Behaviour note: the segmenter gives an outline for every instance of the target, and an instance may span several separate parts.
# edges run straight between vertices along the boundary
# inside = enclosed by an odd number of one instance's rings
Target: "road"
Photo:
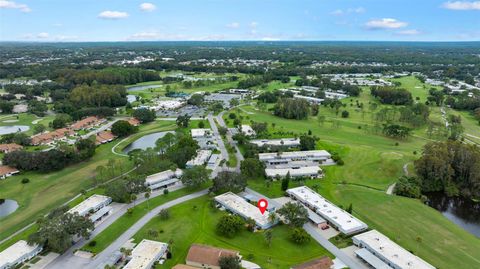
[[[329,240],[322,236],[314,226],[307,222],[303,227],[312,237],[315,240],[326,249],[340,260],[351,269],[368,269],[368,267],[360,261],[355,260],[353,259],[333,244]]]
[[[160,211],[188,201],[202,196],[208,194],[208,189],[181,197],[166,203],[157,207],[153,209],[132,226],[124,233],[119,237],[103,251],[99,254],[85,266],[79,267],[79,268],[91,268],[93,269],[105,262],[114,252],[118,250],[144,226],[153,218],[157,216],[160,212]],[[59,267],[51,267],[54,268],[63,269],[65,268]],[[68,269],[73,269],[70,264]]]
[[[120,120],[129,120],[126,118],[116,118],[115,120],[107,122],[107,123],[102,125],[94,130],[93,130],[86,134],[81,136],[83,140],[91,136],[106,130],[110,128],[114,123]]]
[[[243,162],[244,158],[239,149],[237,145],[233,139],[231,132],[228,130],[226,136],[228,143],[234,148],[236,152],[235,153],[237,160],[236,172],[240,172],[240,168],[241,162],[242,160]],[[223,111],[216,116],[216,119],[220,126],[228,129],[227,126],[223,119],[223,115],[224,115],[226,111]]]
[[[75,251],[83,247],[90,240],[82,239],[77,242],[68,250],[49,264],[46,268],[55,268],[62,269],[67,266],[71,269],[78,268],[83,268],[91,263],[93,261],[90,259],[84,258],[73,255]],[[107,228],[128,211],[126,210],[134,205],[132,204],[125,204],[116,212],[111,215],[107,218],[92,231],[90,238],[94,238],[95,236],[99,234]],[[147,199],[141,193],[135,203],[137,205],[145,201]],[[158,196],[163,195],[163,190],[159,191],[152,192],[150,199]],[[170,192],[183,188],[178,186],[173,188],[169,188]],[[190,196],[187,195],[170,202],[173,202],[178,200]],[[161,206],[167,205],[167,203]],[[152,212],[156,209],[154,209],[150,212]],[[144,216],[145,218],[148,214]]]
[[[222,158],[222,159],[227,160],[229,159],[228,152],[226,148],[222,138],[219,133],[218,128],[215,122],[213,115],[210,113],[208,116],[208,120],[210,124],[210,126],[217,141],[217,145],[219,146],[221,152]]]

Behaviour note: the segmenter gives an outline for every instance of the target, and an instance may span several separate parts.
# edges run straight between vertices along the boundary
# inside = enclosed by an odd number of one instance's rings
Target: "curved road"
[[[153,209],[144,216],[126,231],[104,250],[92,259],[84,258],[76,256],[73,253],[87,243],[87,240],[82,240],[76,244],[65,253],[60,256],[46,267],[50,269],[78,269],[91,268],[93,269],[107,262],[111,255],[118,250],[144,226],[152,219],[159,214],[160,211],[202,196],[208,194],[208,189],[184,196],[168,202]],[[106,222],[99,225],[94,233],[92,234],[93,236],[101,232],[101,230],[105,229],[126,212],[127,207],[123,207],[120,213],[118,212],[106,219]]]

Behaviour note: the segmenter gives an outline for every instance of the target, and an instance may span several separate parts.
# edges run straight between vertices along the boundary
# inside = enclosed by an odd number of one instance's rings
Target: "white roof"
[[[177,178],[181,177],[183,173],[183,171],[182,170],[177,168],[176,171],[168,170],[151,175],[147,176],[147,178],[145,180],[145,185],[148,186],[156,184],[176,177]]]
[[[82,216],[86,215],[90,210],[94,209],[103,204],[108,204],[111,199],[110,197],[102,195],[94,194],[74,207],[69,210],[68,213],[77,213]]]
[[[296,177],[305,176],[318,175],[321,170],[321,168],[317,166],[308,166],[306,167],[284,168],[266,168],[265,171],[267,177],[276,177],[277,175],[281,177],[285,177],[289,172],[291,177]]]
[[[251,140],[250,143],[254,144],[260,147],[265,146],[263,145],[278,146],[295,146],[300,145],[300,139],[292,138],[282,138],[280,139],[265,139]]]
[[[22,240],[20,240],[6,249],[4,251],[0,252],[0,268],[7,265],[13,265],[13,264],[18,262],[18,260],[27,255],[37,250],[38,246],[39,245],[36,245],[30,246],[26,241]]]
[[[241,125],[241,132],[248,136],[253,136],[257,134],[255,132],[250,125]]]
[[[160,242],[149,240],[144,239],[132,250],[131,260],[125,265],[124,269],[150,269],[153,263],[163,256],[167,250],[168,244]]]
[[[243,198],[231,192],[228,192],[221,195],[216,196],[215,200],[231,211],[245,218],[250,218],[254,220],[258,226],[263,227],[268,227],[271,223],[269,220],[269,213],[262,214],[258,208],[248,202]]]
[[[323,197],[306,186],[301,186],[303,187],[299,187],[287,190],[287,193],[297,198],[301,202],[307,205],[314,210],[314,211],[334,225],[343,233],[348,234],[364,230],[368,227],[367,225],[344,210],[338,207]]]
[[[204,137],[212,132],[211,131],[210,129],[191,129],[191,135],[193,138],[198,137]]]
[[[310,151],[303,151],[283,152],[279,153],[281,154],[275,153],[260,153],[259,156],[259,160],[264,161],[274,159],[282,159],[303,158],[330,158],[331,156],[329,152],[324,150],[312,150]]]
[[[198,149],[197,154],[193,159],[188,161],[186,165],[189,166],[194,166],[201,165],[205,164],[210,156],[211,156],[212,152],[211,150],[199,150]]]
[[[355,251],[355,254],[360,257],[375,269],[393,269],[383,261],[374,255],[366,249],[364,248],[362,248]]]
[[[294,97],[295,98],[308,100],[307,101],[317,102],[319,103],[324,101],[324,99],[318,98],[308,96],[298,95],[300,94],[295,94]]]
[[[407,269],[435,269],[435,267],[431,265],[422,259],[406,250],[394,242],[384,235],[379,232],[375,230],[372,230],[367,232],[357,235],[353,237],[354,241],[356,240],[360,241],[363,245],[368,246],[367,250],[374,250],[375,254],[380,257],[389,262],[396,265],[396,268]]]

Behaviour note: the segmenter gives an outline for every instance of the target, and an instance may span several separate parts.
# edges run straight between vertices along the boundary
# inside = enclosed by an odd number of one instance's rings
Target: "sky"
[[[152,41],[195,40],[202,41],[225,40],[280,40],[361,41],[480,41],[480,1],[412,0],[14,0],[0,0],[0,41],[46,41],[50,42],[115,41]]]

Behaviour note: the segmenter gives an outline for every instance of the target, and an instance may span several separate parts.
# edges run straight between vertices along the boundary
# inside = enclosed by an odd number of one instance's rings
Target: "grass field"
[[[265,241],[263,232],[253,233],[245,230],[233,238],[224,238],[216,233],[215,228],[217,221],[224,213],[210,206],[210,197],[206,196],[170,208],[170,212],[171,217],[167,220],[162,220],[158,217],[152,220],[137,233],[134,238],[136,243],[145,238],[165,242],[173,242],[172,246],[172,259],[168,260],[164,265],[160,265],[156,268],[170,268],[179,263],[185,263],[185,258],[189,248],[192,243],[201,243],[223,248],[238,250],[245,259],[258,264],[263,268],[269,269],[278,268],[290,268],[290,266],[304,262],[322,256],[330,254],[313,240],[309,243],[301,246],[294,244],[288,240],[289,231],[287,226],[278,226],[273,229],[273,233],[272,242],[269,248]],[[159,231],[159,236],[155,238],[150,237],[148,231],[153,229]]]
[[[348,98],[343,100],[347,105],[344,109],[350,112],[350,116],[345,119],[337,116],[333,110],[322,106],[319,115],[325,115],[326,119],[322,125],[315,117],[300,121],[284,119],[271,115],[271,112],[260,111],[251,106],[244,106],[239,113],[245,118],[244,123],[251,120],[268,123],[270,133],[276,136],[275,132],[284,132],[284,137],[292,136],[291,132],[298,134],[305,133],[309,130],[320,139],[317,148],[339,153],[345,162],[344,166],[323,167],[326,175],[322,181],[309,180],[305,184],[316,188],[323,195],[339,205],[348,206],[352,202],[354,209],[354,214],[366,222],[371,227],[384,233],[404,247],[418,254],[438,268],[477,268],[480,264],[480,252],[476,251],[480,248],[480,239],[467,232],[444,217],[440,213],[417,200],[387,195],[384,191],[403,174],[403,165],[408,164],[409,171],[412,172],[412,162],[419,157],[423,146],[429,139],[424,128],[414,129],[414,135],[406,140],[394,140],[375,133],[373,129],[372,112],[368,108],[368,102],[376,102],[366,90],[357,98]],[[283,195],[278,182],[269,186],[260,180],[249,180],[249,186],[270,197],[278,197]],[[421,100],[426,97],[420,82],[410,77],[402,80],[402,86],[412,91],[414,96],[419,96]],[[469,114],[462,112],[466,133],[480,133],[480,128]],[[432,120],[441,121],[439,108],[432,108]],[[364,103],[367,108],[364,112],[349,104],[355,104],[356,100]],[[415,239],[420,236],[423,242],[420,246]],[[334,121],[339,121],[339,128],[332,125]],[[291,182],[291,187],[299,185],[299,182]],[[248,115],[245,111],[254,113]]]
[[[28,135],[33,135],[33,127],[36,125],[32,122],[36,122],[38,124],[43,124],[46,128],[47,126],[47,130],[53,129],[49,127],[49,123],[54,120],[54,116],[38,117],[33,114],[27,113],[20,113],[22,114],[1,115],[0,118],[0,126],[4,126],[23,125],[29,126],[30,128],[29,130],[24,133]]]
[[[148,202],[146,201],[135,206],[132,214],[126,214],[121,217],[106,229],[96,236],[90,240],[92,241],[96,241],[96,245],[92,247],[87,245],[83,249],[83,250],[91,252],[95,254],[100,252],[110,245],[116,238],[122,234],[135,223],[152,209],[158,206],[167,202],[188,194],[200,190],[198,189],[194,190],[185,188],[185,189],[178,190],[170,193],[166,195],[161,195],[150,199]],[[207,188],[207,185],[204,185],[203,188]]]
[[[70,166],[60,171],[49,173],[27,172],[0,181],[0,197],[7,199],[15,199],[19,204],[17,211],[6,217],[0,219],[0,239],[3,239],[17,230],[33,222],[38,218],[75,196],[83,189],[87,189],[93,186],[94,182],[91,178],[95,175],[95,170],[97,166],[107,164],[109,160],[125,160],[125,165],[121,166],[124,172],[128,171],[132,166],[127,157],[112,154],[112,147],[119,141],[117,141],[97,147],[96,153],[90,160]],[[137,135],[141,136],[145,133],[150,132],[154,132],[168,128],[175,129],[171,122],[155,122],[150,124],[142,125]],[[30,183],[22,185],[20,181],[24,178],[30,178]]]

